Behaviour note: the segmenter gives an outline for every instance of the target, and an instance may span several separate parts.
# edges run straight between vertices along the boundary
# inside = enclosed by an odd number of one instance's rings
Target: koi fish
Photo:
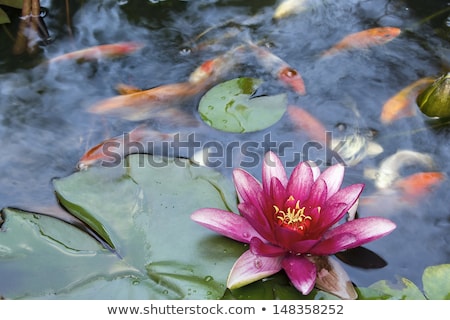
[[[87,48],[71,52],[49,59],[48,63],[70,60],[83,61],[89,60],[93,60],[105,57],[116,57],[125,55],[134,52],[143,47],[143,44],[135,42],[120,42],[120,43],[100,45]]]
[[[380,117],[381,123],[388,124],[400,118],[413,116],[416,112],[415,108],[412,108],[417,96],[432,83],[433,83],[434,79],[430,77],[426,77],[418,80],[400,90],[400,91],[387,100],[383,105]]]
[[[378,27],[374,28],[368,29],[348,35],[343,38],[337,43],[329,49],[323,52],[321,56],[326,57],[345,51],[356,49],[366,49],[373,46],[386,44],[394,39],[400,35],[401,29],[394,27]]]
[[[116,90],[119,94],[124,95],[138,92],[142,92],[143,90],[134,86],[129,85],[121,83],[118,83],[115,88]]]
[[[145,150],[150,146],[154,147],[153,142],[157,142],[166,141],[174,137],[175,134],[167,133],[163,133],[153,130],[141,125],[137,127],[128,133],[105,140],[93,147],[89,150],[81,157],[76,166],[78,170],[85,170],[89,167],[101,162],[110,166],[115,164],[128,155],[134,152],[148,153],[153,150]],[[138,150],[140,146],[143,150]]]
[[[252,49],[261,65],[266,69],[270,71],[274,77],[291,88],[297,93],[301,95],[305,95],[306,91],[304,82],[300,74],[286,62],[279,57],[267,50],[254,44],[250,43],[247,45]]]
[[[427,170],[431,170],[435,168],[435,164],[433,158],[428,154],[418,152],[410,150],[399,150],[394,154],[384,159],[380,164],[378,169],[367,168],[363,171],[366,178],[374,180],[375,186],[379,189],[386,189],[390,187],[401,177],[400,170],[409,166],[420,166],[426,168]]]
[[[199,93],[203,90],[203,86],[195,85],[189,82],[176,83],[163,85],[150,89],[123,95],[120,95],[105,99],[95,104],[89,108],[89,112],[99,114],[104,114],[117,115],[125,119],[132,121],[138,121],[150,118],[158,113],[164,114],[164,110],[169,108],[178,103]]]
[[[215,83],[227,73],[239,60],[238,53],[242,51],[243,46],[238,46],[231,49],[223,54],[216,57],[208,60],[204,62],[193,71],[190,75],[188,81],[189,83],[202,86],[207,87]]]
[[[365,212],[365,215],[371,215],[373,210],[377,210],[372,214],[390,214],[403,209],[416,205],[433,191],[445,179],[445,175],[441,172],[434,171],[432,172],[418,172],[408,176],[400,178],[394,182],[390,188],[378,190],[371,195],[361,197],[359,201],[359,210]],[[383,211],[379,209],[383,207]]]
[[[383,147],[379,144],[373,141],[366,135],[355,132],[355,133],[347,135],[341,138],[331,138],[331,149],[337,153],[348,166],[353,166],[357,164],[367,157],[374,157],[380,154],[384,151]]]
[[[322,144],[326,144],[326,129],[324,125],[316,118],[302,108],[293,105],[287,106],[287,112],[290,117],[291,122],[293,123],[297,130],[305,132],[310,138],[315,140]]]
[[[307,0],[284,0],[277,6],[275,10],[273,15],[273,19],[277,20],[280,19],[285,18],[292,15],[298,14],[307,10],[308,8],[309,7],[305,4],[309,1]]]
[[[395,181],[394,186],[395,188],[400,189],[404,200],[409,201],[415,201],[428,193],[441,182],[444,180],[445,176],[442,172],[417,172],[419,173],[412,174],[408,176]]]

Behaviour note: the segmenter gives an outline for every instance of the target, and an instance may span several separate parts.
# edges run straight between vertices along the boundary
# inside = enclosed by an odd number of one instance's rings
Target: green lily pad
[[[437,79],[426,89],[418,95],[417,99],[417,103],[421,111],[426,115],[430,117],[446,118],[450,116],[450,73],[448,73],[443,75]]]
[[[252,132],[262,130],[267,128],[279,121],[285,112],[287,107],[287,98],[286,94],[281,94],[270,96],[266,96],[252,97],[257,88],[262,84],[262,80],[253,78],[237,78],[219,84],[212,88],[204,95],[200,101],[198,110],[203,121],[213,128],[223,131],[237,133]]]
[[[243,244],[218,235],[194,223],[190,218],[191,213],[200,207],[214,207],[236,211],[236,197],[231,180],[208,168],[192,166],[188,160],[162,158],[146,155],[132,155],[126,159],[126,167],[108,168],[94,168],[54,181],[57,196],[66,209],[105,234],[114,246],[114,250],[107,250],[86,233],[58,219],[14,209],[4,209],[4,221],[0,235],[0,273],[2,277],[1,295],[8,299],[30,298],[61,299],[220,299],[226,290],[226,278],[234,262],[246,248]]]
[[[450,300],[450,264],[441,264],[443,265],[431,266],[426,268],[423,274],[422,280],[425,294],[428,299],[437,300]]]
[[[385,280],[379,281],[371,285],[369,288],[370,289],[377,291],[381,294],[378,296],[382,299],[387,296],[391,299],[400,300],[422,300],[426,299],[422,292],[420,290],[414,283],[409,280],[405,278],[401,278],[397,283],[393,283]]]

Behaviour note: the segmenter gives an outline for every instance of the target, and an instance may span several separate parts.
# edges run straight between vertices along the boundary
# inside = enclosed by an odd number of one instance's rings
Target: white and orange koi
[[[147,150],[149,146],[154,147],[152,143],[156,143],[169,140],[174,137],[175,134],[169,133],[164,133],[150,129],[147,127],[142,125],[137,127],[128,133],[105,140],[88,150],[80,159],[77,164],[77,170],[84,170],[101,162],[105,165],[111,166],[116,164],[129,154],[136,152],[148,153],[154,150]],[[136,147],[138,143],[141,150]]]
[[[346,36],[333,46],[329,49],[325,51],[321,54],[321,57],[328,57],[336,54],[342,52],[355,49],[365,49],[369,48],[373,46],[382,45],[387,43],[391,41],[397,37],[401,34],[401,29],[394,27],[377,27],[357,32]]]
[[[268,50],[249,42],[248,46],[252,49],[261,65],[267,70],[269,70],[275,78],[291,88],[297,93],[301,95],[305,95],[306,91],[304,81],[299,72],[292,67],[285,61],[279,57]]]
[[[142,48],[143,44],[136,42],[119,42],[121,43],[99,45],[71,52],[57,56],[48,60],[47,62],[51,63],[69,60],[82,61],[90,60],[94,60],[107,57],[117,57],[126,55],[134,52]]]
[[[401,118],[414,116],[416,112],[416,108],[413,108],[416,99],[418,95],[432,83],[433,83],[434,79],[430,77],[426,77],[420,79],[405,87],[399,91],[385,102],[383,105],[380,117],[381,123],[388,124],[392,122]]]

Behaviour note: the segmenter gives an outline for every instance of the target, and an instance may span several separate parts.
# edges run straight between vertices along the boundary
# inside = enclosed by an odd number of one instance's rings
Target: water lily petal
[[[252,237],[262,237],[249,223],[245,218],[237,214],[223,210],[214,208],[202,208],[191,214],[191,219],[196,222],[205,227],[220,234],[240,242],[249,243]]]
[[[309,196],[311,188],[314,182],[313,173],[311,166],[306,162],[302,162],[296,166],[292,172],[286,188],[287,194],[294,196],[295,199],[300,201],[300,203],[304,202]]]
[[[274,205],[278,206],[280,208],[284,203],[286,199],[286,190],[285,188],[279,180],[278,178],[274,177],[272,177],[271,184],[270,196],[273,204]],[[270,214],[272,213],[271,211]]]
[[[291,255],[283,259],[282,266],[294,287],[305,295],[309,294],[313,288],[315,283],[316,277],[316,268],[314,264],[308,260],[303,256],[297,256]]]
[[[264,210],[265,205],[265,201],[263,189],[262,184],[254,177],[246,171],[240,168],[233,170],[233,179],[240,203],[250,203],[260,210]]]
[[[253,254],[258,255],[269,257],[274,257],[281,256],[285,255],[286,251],[286,250],[277,246],[274,246],[270,244],[264,242],[258,238],[257,239],[256,237],[251,239],[250,244],[250,249]]]
[[[356,219],[342,224],[326,232],[323,237],[324,240],[335,241],[339,242],[340,237],[344,234],[352,234],[355,238],[355,242],[346,244],[343,242],[340,243],[340,249],[338,244],[335,248],[339,251],[356,247],[357,247],[380,238],[392,232],[397,226],[390,220],[380,217],[366,217],[364,218]]]
[[[275,153],[270,151],[266,153],[264,158],[262,175],[263,189],[270,193],[271,187],[271,183],[272,177],[276,177],[281,183],[285,188],[288,181],[284,166],[281,161]]]
[[[313,175],[313,180],[316,181],[320,175],[321,173],[319,166],[313,161],[305,161],[310,165]]]
[[[341,187],[344,176],[344,166],[340,164],[335,164],[324,171],[319,177],[319,179],[323,179],[326,183],[327,187],[327,198],[328,198],[337,192],[340,188]]]
[[[271,225],[268,220],[263,211],[258,209],[250,203],[239,203],[238,206],[239,211],[245,219],[248,224],[252,225],[253,229],[257,231],[262,237],[264,239],[270,242],[274,242],[274,236]]]
[[[364,184],[354,184],[342,189],[337,192],[327,200],[326,207],[327,214],[322,216],[320,223],[317,227],[321,229],[327,229],[333,225],[343,217],[354,205],[356,201],[358,201],[360,195],[364,187]]]
[[[312,256],[307,258],[316,265],[317,275],[315,284],[317,288],[330,293],[342,299],[356,299],[358,296],[356,291],[350,280],[348,275],[337,260],[327,256]]]
[[[308,252],[314,255],[331,255],[343,250],[342,248],[346,248],[352,246],[357,240],[356,236],[350,233],[341,233],[343,234],[338,234],[330,238],[323,240],[319,242],[312,248]]]
[[[236,289],[279,272],[281,269],[282,256],[274,257],[267,257],[255,255],[250,250],[246,250],[238,259],[233,266],[228,277],[227,286],[230,289]]]
[[[328,194],[326,181],[322,179],[319,177],[314,183],[311,188],[310,195],[307,201],[307,206],[310,207],[321,207],[324,205],[327,198],[327,192]]]
[[[308,240],[304,240],[293,243],[291,243],[289,247],[290,247],[291,251],[297,253],[309,253],[311,249],[312,248],[317,244],[321,241],[320,240],[312,239]]]

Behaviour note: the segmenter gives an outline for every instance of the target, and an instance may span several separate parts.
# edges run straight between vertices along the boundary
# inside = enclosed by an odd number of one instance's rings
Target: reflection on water
[[[267,92],[280,91],[287,92],[290,104],[301,106],[322,122],[327,129],[338,135],[337,124],[379,132],[373,140],[382,146],[383,152],[372,157],[367,157],[347,169],[346,184],[363,182],[367,184],[364,196],[376,191],[373,181],[364,177],[364,169],[377,167],[383,159],[402,148],[433,155],[437,168],[446,175],[450,175],[450,147],[448,143],[449,128],[432,129],[420,113],[387,125],[381,123],[379,117],[383,103],[402,88],[416,80],[426,76],[437,76],[449,71],[449,40],[448,11],[430,18],[426,17],[449,7],[445,0],[421,5],[420,1],[325,1],[314,0],[307,12],[277,20],[272,19],[273,10],[280,1],[92,1],[82,4],[71,4],[69,20],[63,1],[41,1],[41,5],[50,9],[45,21],[54,42],[31,56],[14,56],[9,52],[13,42],[9,36],[14,33],[14,21],[0,36],[0,133],[2,145],[0,207],[52,203],[54,199],[51,178],[67,176],[73,172],[78,161],[87,150],[105,139],[130,131],[137,123],[87,112],[88,107],[100,100],[116,95],[115,86],[121,82],[143,89],[187,80],[191,72],[204,61],[223,53],[235,43],[248,40],[264,43],[273,52],[298,70],[305,82],[307,95],[301,96],[279,85],[275,79],[254,60],[232,69],[226,78],[241,76],[259,76],[267,81]],[[385,269],[368,271],[347,267],[353,281],[360,285],[368,285],[379,279],[393,279],[396,274],[420,283],[425,266],[449,262],[449,213],[446,198],[447,180],[443,185],[417,205],[398,207],[387,202],[366,214],[389,215],[399,227],[388,239],[375,242],[369,247],[390,262]],[[194,127],[179,122],[147,120],[153,129],[171,132],[175,129],[184,134],[195,132],[195,137],[203,142],[220,140],[225,146],[235,141],[263,141],[268,133],[276,145],[291,140],[293,147],[284,149],[284,162],[293,162],[306,159],[296,157],[308,141],[307,135],[295,130],[286,115],[279,123],[263,131],[243,135],[219,132],[205,125]],[[328,59],[318,59],[318,55],[348,34],[378,26],[394,26],[403,30],[400,36],[386,45],[339,55]],[[67,52],[97,45],[124,41],[140,41],[145,47],[127,56],[82,63],[71,61],[46,65],[45,60]],[[226,167],[217,168],[229,176],[232,167],[244,159],[235,148]],[[300,155],[325,162],[325,150],[312,149]],[[182,106],[194,116],[197,100]],[[260,166],[246,168],[256,176],[260,176]],[[179,150],[182,156],[193,156],[187,150]],[[258,150],[262,156],[264,148]]]

